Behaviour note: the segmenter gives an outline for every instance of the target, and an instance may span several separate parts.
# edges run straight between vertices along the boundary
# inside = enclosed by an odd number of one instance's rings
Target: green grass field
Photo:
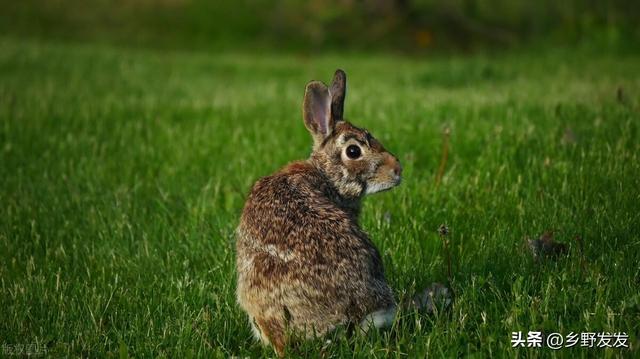
[[[328,81],[336,68],[344,68],[350,78],[345,117],[369,130],[404,163],[404,181],[400,187],[365,200],[361,223],[382,252],[388,279],[400,298],[435,281],[447,283],[446,256],[436,228],[448,224],[455,302],[450,311],[431,317],[408,312],[393,330],[345,339],[336,333],[330,346],[319,340],[298,348],[300,356],[454,357],[465,355],[508,357],[630,357],[638,355],[640,320],[640,56],[565,50],[535,51],[492,56],[405,58],[387,55],[329,54],[318,56],[240,53],[222,54],[127,49],[95,45],[60,44],[0,38],[0,345],[37,344],[52,356],[119,357],[269,357],[275,354],[252,341],[247,321],[235,301],[234,232],[245,197],[253,182],[291,161],[308,156],[312,142],[303,125],[300,109],[305,83],[313,78]],[[511,331],[578,332],[627,332],[631,349],[511,349]],[[523,240],[553,229],[557,240],[569,244],[569,255],[535,263]],[[451,128],[449,155],[440,186],[434,185],[441,159],[444,128]],[[584,239],[582,254],[575,236]]]

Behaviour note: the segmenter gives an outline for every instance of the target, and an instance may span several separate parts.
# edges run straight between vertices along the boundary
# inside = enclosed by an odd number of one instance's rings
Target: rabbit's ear
[[[330,135],[334,127],[334,122],[331,115],[331,96],[328,88],[324,83],[317,81],[313,81],[306,85],[303,107],[303,116],[305,125],[312,135],[316,145],[322,142],[326,137]]]
[[[344,104],[346,93],[346,75],[344,71],[338,68],[335,73],[330,90],[331,98],[331,115],[334,122],[335,123],[343,120]]]

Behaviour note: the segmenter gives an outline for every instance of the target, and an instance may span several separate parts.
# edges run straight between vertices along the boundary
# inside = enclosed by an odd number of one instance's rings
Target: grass
[[[253,343],[245,316],[235,304],[234,233],[245,196],[253,182],[291,161],[308,156],[311,140],[303,126],[300,107],[305,83],[311,79],[329,80],[336,66],[344,68],[350,77],[345,116],[370,130],[403,162],[405,178],[401,187],[365,200],[361,222],[381,251],[389,280],[400,298],[432,282],[447,280],[443,243],[436,232],[441,223],[448,224],[452,269],[452,286],[458,296],[451,310],[431,318],[403,312],[405,320],[389,331],[344,340],[337,334],[331,346],[317,340],[300,347],[300,356],[397,357],[437,356],[612,357],[637,355],[640,326],[640,106],[640,56],[554,50],[489,56],[413,59],[378,55],[336,54],[308,57],[273,54],[216,54],[124,49],[98,45],[47,43],[1,37],[0,46],[0,337],[2,344],[39,344],[54,356],[112,357],[273,356],[273,352]],[[556,332],[628,332],[632,349],[511,349],[510,340],[512,330]],[[535,237],[550,229],[571,248],[567,257],[535,263],[523,244],[526,236]],[[434,184],[441,156],[444,128],[451,128],[448,160],[438,187]],[[573,239],[577,234],[585,240],[582,257]]]

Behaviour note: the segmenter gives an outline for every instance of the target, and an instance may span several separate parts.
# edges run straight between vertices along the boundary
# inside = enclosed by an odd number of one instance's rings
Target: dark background
[[[273,2],[264,0],[214,1],[192,0],[90,0],[31,0],[11,1],[1,0],[0,31],[6,35],[43,39],[102,42],[120,45],[175,49],[223,50],[236,49],[258,50],[265,49],[306,52],[347,49],[351,51],[390,51],[414,54],[457,51],[470,52],[487,49],[508,49],[526,46],[570,46],[591,47],[599,50],[626,51],[638,49],[640,2],[619,0],[609,1],[549,0],[527,1],[492,0],[481,1],[469,0],[436,1],[430,0],[337,0],[283,1]]]

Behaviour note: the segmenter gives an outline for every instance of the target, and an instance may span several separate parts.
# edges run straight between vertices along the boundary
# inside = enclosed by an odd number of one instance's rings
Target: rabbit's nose
[[[391,171],[396,177],[400,177],[400,176],[402,173],[402,167],[400,164],[400,162],[395,156],[391,155],[389,157],[391,164],[390,162]]]
[[[402,168],[399,161],[396,159],[392,168],[394,174],[399,177],[400,175],[401,177],[402,169]]]
[[[390,171],[390,175],[391,174],[398,179],[400,178],[402,172],[402,168],[398,159],[393,155],[389,153],[386,153],[384,166],[385,170],[386,170]]]

